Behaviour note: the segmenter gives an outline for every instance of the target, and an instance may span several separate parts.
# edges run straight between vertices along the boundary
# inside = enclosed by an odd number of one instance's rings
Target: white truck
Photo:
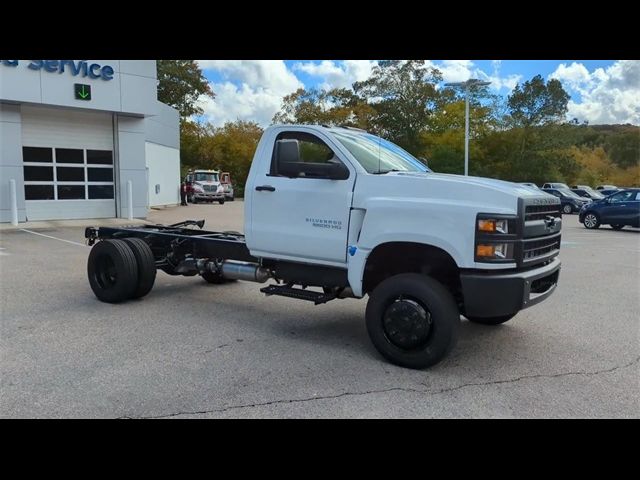
[[[206,202],[211,203],[215,201],[221,204],[224,204],[226,196],[219,176],[220,172],[216,170],[196,170],[194,171],[189,171],[185,179],[187,190],[187,200],[191,203]]]
[[[519,184],[483,178],[438,174],[394,144],[366,132],[350,128],[301,125],[267,127],[258,145],[245,187],[244,235],[236,232],[210,232],[202,230],[204,221],[189,220],[170,226],[89,227],[85,234],[92,246],[88,261],[88,279],[97,298],[110,303],[145,296],[152,288],[157,268],[171,275],[200,275],[211,284],[237,280],[273,283],[260,289],[266,294],[311,301],[318,304],[336,299],[369,297],[365,315],[367,331],[375,347],[389,361],[409,368],[424,368],[439,362],[455,344],[462,315],[479,324],[498,325],[510,319],[521,310],[544,300],[556,289],[560,268],[559,254],[562,218],[559,199]]]

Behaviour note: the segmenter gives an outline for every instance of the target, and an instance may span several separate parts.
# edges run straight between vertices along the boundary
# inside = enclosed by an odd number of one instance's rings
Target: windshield
[[[339,131],[333,130],[332,132],[340,142],[355,158],[365,169],[369,173],[377,173],[381,174],[393,171],[424,172],[430,172],[431,170],[410,154],[393,143],[371,134],[362,132],[344,131]]]
[[[194,175],[194,179],[195,181],[204,182],[217,182],[218,180],[218,174],[216,173],[195,173]]]
[[[581,197],[572,191],[567,188],[568,189],[561,188],[556,189],[564,196],[566,197],[573,198],[582,199],[582,197]]]
[[[594,190],[590,187],[585,187],[584,190],[593,198],[595,198],[600,199],[605,197],[600,193]]]

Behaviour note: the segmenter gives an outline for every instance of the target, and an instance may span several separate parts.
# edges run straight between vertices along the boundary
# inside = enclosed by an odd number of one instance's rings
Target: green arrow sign
[[[84,100],[86,101],[91,100],[91,87],[90,85],[82,84],[74,84],[75,98],[79,100]]]

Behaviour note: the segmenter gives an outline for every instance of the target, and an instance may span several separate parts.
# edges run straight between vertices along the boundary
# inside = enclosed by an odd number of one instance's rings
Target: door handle
[[[270,185],[263,185],[259,186],[256,186],[255,189],[257,191],[268,191],[272,192],[276,190],[275,187],[274,187]]]

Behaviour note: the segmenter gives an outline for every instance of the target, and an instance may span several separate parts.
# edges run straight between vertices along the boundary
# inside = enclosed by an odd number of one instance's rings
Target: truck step
[[[313,301],[315,305],[322,304],[327,302],[336,298],[336,295],[332,293],[328,294],[299,288],[294,288],[284,285],[270,285],[260,289],[260,291],[264,293],[268,296],[272,295],[276,295],[293,298],[310,301]]]

